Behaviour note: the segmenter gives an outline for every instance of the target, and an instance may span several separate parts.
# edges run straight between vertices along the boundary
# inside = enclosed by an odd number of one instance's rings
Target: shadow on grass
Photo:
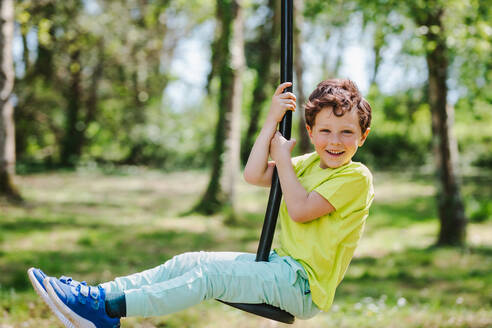
[[[59,226],[60,224],[59,222],[51,221],[44,221],[36,218],[30,217],[21,217],[14,220],[7,221],[4,217],[0,223],[0,231],[7,231],[26,232],[32,230],[50,230],[55,226]],[[73,220],[67,219],[71,221]]]
[[[480,246],[478,247],[469,248],[468,251],[469,251],[473,254],[477,254],[485,256],[487,256],[489,262],[492,261],[492,247]]]
[[[0,223],[0,231],[5,231],[21,233],[25,233],[31,231],[41,231],[50,230],[54,228],[60,228],[67,227],[72,228],[99,229],[113,227],[114,225],[103,221],[97,222],[83,222],[73,217],[69,217],[61,219],[59,218],[54,219],[30,217],[21,217],[13,219],[3,219]]]
[[[157,231],[139,234],[135,243],[144,245],[151,243],[155,247],[163,249],[180,249],[199,250],[211,247],[218,242],[211,233],[191,233],[180,231],[175,231]]]
[[[62,205],[62,206],[67,208],[80,207],[85,207],[93,209],[108,208],[121,208],[122,205],[118,203],[112,203],[105,201],[106,202],[88,201],[63,201],[65,202],[55,204],[58,206]],[[39,202],[35,205],[41,207],[49,208],[54,206],[54,202]]]

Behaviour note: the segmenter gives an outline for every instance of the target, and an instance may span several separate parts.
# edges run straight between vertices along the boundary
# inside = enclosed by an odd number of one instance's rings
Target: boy
[[[274,165],[276,166],[283,193],[283,201],[280,208],[279,216],[282,228],[280,236],[281,247],[274,250],[279,256],[288,255],[301,264],[307,274],[313,301],[320,310],[328,310],[333,301],[335,290],[343,278],[362,233],[366,217],[374,196],[371,173],[364,165],[350,161],[358,148],[363,145],[370,131],[371,107],[361,95],[354,83],[349,80],[335,79],[321,82],[312,93],[305,108],[306,128],[315,149],[314,153],[304,155],[290,160],[290,153],[295,143],[294,139],[288,142],[274,127],[274,122],[280,122],[286,109],[295,109],[295,96],[290,93],[280,93],[291,83],[284,83],[276,90],[269,116],[253,148],[244,173],[245,179],[250,183],[267,186],[271,180]],[[266,164],[269,153],[274,161]],[[272,140],[268,149],[268,139]]]
[[[240,303],[267,303],[281,308],[301,319],[313,318],[320,310],[327,311],[332,304],[336,287],[341,282],[361,235],[373,196],[372,177],[366,166],[351,161],[357,150],[365,141],[370,130],[371,108],[362,97],[354,83],[348,80],[328,80],[320,83],[310,96],[306,108],[306,127],[316,152],[291,159],[290,154],[296,141],[284,139],[276,129],[286,111],[296,109],[295,95],[281,92],[292,83],[282,83],[275,92],[267,118],[253,147],[244,172],[245,181],[257,185],[270,187],[274,166],[277,168],[283,194],[279,215],[282,227],[280,238],[281,246],[271,253],[268,262],[255,262],[255,254],[224,252],[207,253],[201,252],[182,254],[155,268],[96,286],[89,286],[65,277],[58,279],[47,277],[38,269],[30,268],[29,275],[35,289],[67,327],[119,327],[121,317],[163,315],[184,309],[209,298]],[[273,161],[267,162],[270,155]]]

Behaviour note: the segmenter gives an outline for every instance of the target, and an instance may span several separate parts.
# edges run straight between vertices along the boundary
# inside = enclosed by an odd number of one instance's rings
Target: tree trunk
[[[70,67],[71,71],[71,81],[69,89],[67,93],[67,101],[68,101],[64,140],[62,145],[61,158],[61,162],[63,166],[71,167],[75,166],[80,157],[82,151],[83,137],[83,133],[85,129],[85,125],[80,116],[81,98],[81,75],[80,50],[75,50],[71,55]]]
[[[436,26],[440,29],[432,28],[427,36],[428,51],[426,55],[429,77],[429,101],[432,113],[433,135],[433,142],[436,158],[436,163],[440,184],[438,191],[440,230],[437,245],[464,245],[466,238],[466,219],[460,189],[457,166],[457,145],[452,133],[454,109],[447,105],[447,88],[446,83],[448,66],[447,51],[442,22],[442,9],[429,14],[427,26],[432,27]]]
[[[236,186],[240,171],[240,155],[241,133],[241,126],[240,128],[243,88],[242,77],[245,65],[244,51],[243,20],[242,0],[237,0],[235,7],[236,12],[233,24],[233,30],[231,44],[231,64],[233,71],[232,100],[232,106],[230,111],[226,117],[226,130],[227,134],[225,155],[223,187],[225,194],[225,205],[228,212],[228,216],[227,220],[230,224],[235,222],[235,213],[237,213],[236,194]]]
[[[268,0],[269,13],[266,17],[265,22],[259,27],[258,40],[255,44],[255,51],[259,53],[257,55],[258,61],[257,65],[254,65],[257,72],[257,75],[253,91],[253,97],[250,111],[248,128],[241,146],[241,160],[244,166],[246,164],[252,147],[259,128],[259,122],[265,101],[269,98],[266,92],[267,87],[271,84],[272,79],[272,66],[278,47],[278,43],[276,38],[278,26],[277,21],[278,10],[276,9],[278,1],[274,0]]]
[[[14,84],[14,80],[15,76],[14,72],[12,48],[13,44],[14,22],[14,5],[13,0],[2,0],[0,3],[0,115],[0,194],[14,200],[21,200],[21,196],[14,184],[13,178],[15,174],[15,130],[13,116],[14,109],[11,100],[11,96]]]
[[[235,177],[239,171],[239,138],[237,134],[239,130],[239,122],[242,88],[240,72],[244,61],[243,56],[241,0],[217,0],[217,12],[218,28],[220,28],[219,39],[213,44],[217,47],[218,55],[222,60],[219,70],[220,84],[218,102],[219,112],[214,141],[213,160],[210,180],[205,193],[200,202],[192,210],[207,214],[216,213],[226,205],[230,210],[228,219],[234,218],[233,205]],[[226,178],[221,180],[224,163],[224,159],[228,160]],[[226,182],[234,184],[226,187],[220,184]]]
[[[299,116],[299,120],[298,131],[299,135],[298,146],[301,152],[304,153],[310,152],[312,148],[310,140],[305,126],[304,107],[306,100],[306,98],[303,86],[303,73],[302,50],[302,43],[303,41],[301,28],[303,23],[303,10],[304,8],[302,0],[295,0],[294,5],[295,24],[294,33],[294,44],[295,50],[294,63],[297,80],[297,85],[295,86],[297,90],[297,112]]]

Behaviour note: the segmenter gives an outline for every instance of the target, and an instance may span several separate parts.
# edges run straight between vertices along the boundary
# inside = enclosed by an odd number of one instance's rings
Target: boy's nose
[[[332,145],[339,145],[341,144],[340,139],[336,136],[332,136],[329,141],[329,144]]]

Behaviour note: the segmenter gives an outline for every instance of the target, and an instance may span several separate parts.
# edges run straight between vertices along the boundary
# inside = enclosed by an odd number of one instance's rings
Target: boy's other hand
[[[272,95],[272,100],[269,113],[267,119],[276,122],[274,123],[279,123],[282,119],[286,111],[290,110],[295,111],[296,107],[296,97],[293,93],[289,92],[282,93],[287,88],[293,84],[290,82],[286,82],[279,85],[276,90],[273,96]]]
[[[270,146],[270,155],[275,162],[278,163],[281,161],[286,160],[290,161],[292,151],[297,141],[294,139],[287,140],[279,131],[277,131],[271,141]]]

